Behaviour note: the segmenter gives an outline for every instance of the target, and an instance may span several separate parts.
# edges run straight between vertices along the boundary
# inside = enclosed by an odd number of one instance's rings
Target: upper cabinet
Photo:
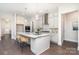
[[[50,14],[49,12],[48,18],[49,28],[58,28],[58,16],[55,12],[55,14]]]
[[[24,24],[25,22],[25,21],[24,17],[20,16],[16,16],[16,23],[19,24]]]
[[[28,26],[30,26],[30,20],[29,20],[22,16],[17,15],[16,18],[16,24],[22,24]]]

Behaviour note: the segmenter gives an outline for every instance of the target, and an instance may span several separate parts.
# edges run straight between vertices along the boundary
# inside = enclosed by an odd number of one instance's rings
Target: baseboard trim
[[[40,55],[44,52],[50,48],[50,47],[47,48],[38,53],[35,53],[31,48],[32,53],[36,55]]]
[[[74,42],[72,43],[77,43],[77,41],[75,41],[68,39],[64,39],[65,41]]]

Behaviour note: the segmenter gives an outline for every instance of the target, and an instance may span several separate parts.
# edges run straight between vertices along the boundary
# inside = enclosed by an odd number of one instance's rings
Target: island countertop
[[[23,36],[31,38],[30,39],[30,48],[32,52],[33,53],[38,55],[42,53],[48,49],[50,48],[50,34],[48,33],[40,33],[39,35],[35,33],[25,32],[19,32],[16,34]]]
[[[31,33],[25,32],[19,32],[16,34],[26,36],[32,38],[37,38],[47,36],[49,36],[49,33],[42,33],[38,35],[38,34]]]

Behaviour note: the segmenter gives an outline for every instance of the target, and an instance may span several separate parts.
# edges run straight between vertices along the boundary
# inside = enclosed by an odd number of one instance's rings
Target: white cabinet
[[[57,44],[58,42],[58,33],[52,33],[51,36],[51,42],[53,42]]]
[[[50,33],[51,42],[52,42],[57,44],[58,42],[58,28],[51,28]]]

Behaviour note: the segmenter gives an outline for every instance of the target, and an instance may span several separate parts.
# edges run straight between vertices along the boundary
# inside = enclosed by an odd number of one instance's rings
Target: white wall
[[[66,19],[63,19],[65,23],[64,22],[65,27],[64,25],[65,30],[64,28],[65,32],[64,30],[65,34],[64,32],[65,36],[64,40],[75,42],[78,42],[78,31],[74,31],[73,28],[73,24],[74,22],[78,22],[78,15],[77,17],[78,13],[79,12],[74,12],[70,13],[66,15]]]

